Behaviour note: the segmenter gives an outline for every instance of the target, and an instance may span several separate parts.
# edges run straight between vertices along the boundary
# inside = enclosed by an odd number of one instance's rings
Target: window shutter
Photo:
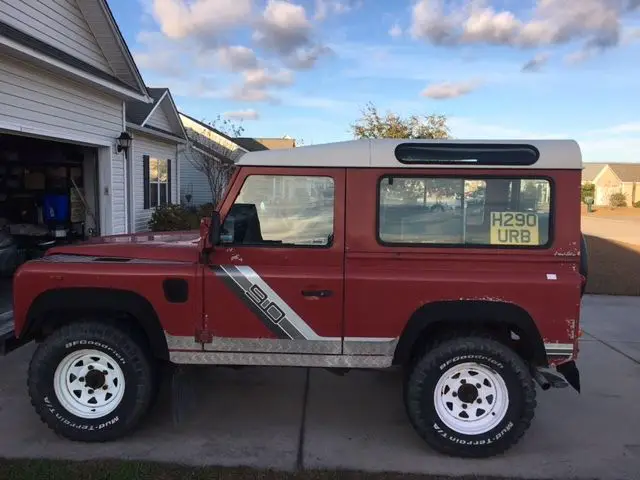
[[[167,162],[168,179],[167,184],[167,203],[170,204],[172,203],[172,163],[171,159],[168,159]]]
[[[143,158],[143,207],[145,210],[150,208],[150,163],[148,155],[144,155]]]

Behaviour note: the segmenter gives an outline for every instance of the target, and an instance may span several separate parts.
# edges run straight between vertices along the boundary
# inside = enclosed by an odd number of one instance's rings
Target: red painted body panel
[[[536,323],[545,342],[570,343],[575,342],[579,316],[581,277],[579,273],[580,217],[580,171],[563,171],[545,172],[544,176],[551,177],[560,188],[554,188],[553,217],[556,226],[552,245],[547,249],[516,249],[413,246],[383,246],[376,240],[377,184],[379,177],[393,171],[378,169],[352,169],[347,172],[347,206],[345,336],[395,337],[400,335],[408,319],[418,308],[427,303],[444,300],[484,300],[514,303],[528,312]],[[455,170],[455,176],[481,177],[484,172]],[[442,171],[425,169],[410,172],[417,175],[442,175]],[[536,172],[512,170],[509,174],[531,176]],[[556,274],[558,280],[547,280],[547,274]]]
[[[344,277],[344,235],[345,169],[303,169],[299,174],[331,176],[335,181],[334,243],[330,248],[301,247],[235,246],[231,248],[221,247],[214,249],[209,258],[210,265],[224,265],[249,266],[296,312],[321,336],[342,337],[342,325]],[[231,338],[276,338],[210,269],[205,269],[204,277],[205,287],[205,308],[210,328],[215,336]],[[225,218],[248,174],[295,174],[296,169],[286,168],[253,168],[241,170],[225,201],[221,205],[221,218]],[[332,297],[319,299],[302,296],[301,290],[322,290],[333,291]]]
[[[41,293],[51,289],[86,287],[117,289],[135,292],[148,300],[155,309],[161,323],[168,333],[177,336],[193,336],[196,328],[201,326],[202,304],[200,266],[195,263],[167,263],[163,262],[139,264],[104,264],[33,261],[25,264],[19,269],[14,278],[14,316],[16,335],[20,334],[24,328],[28,310],[32,303]],[[183,277],[189,284],[189,301],[185,303],[169,303],[164,296],[162,281],[168,277]],[[61,252],[67,253],[66,249],[60,249]]]
[[[199,243],[200,239],[199,231],[156,233],[151,232],[128,235],[118,235],[94,238],[77,244],[51,248],[46,254],[50,255],[60,253],[67,254],[130,258],[134,258],[147,260],[196,262],[200,253]]]
[[[154,306],[165,330],[171,335],[191,337],[203,325],[210,334],[228,338],[275,338],[265,326],[211,269],[218,265],[249,266],[319,335],[325,337],[399,337],[413,313],[423,305],[440,300],[481,300],[513,303],[527,311],[535,321],[546,343],[576,343],[579,324],[581,277],[579,273],[580,251],[580,172],[557,170],[543,173],[554,181],[552,211],[554,228],[551,247],[542,249],[470,248],[419,246],[382,246],[377,239],[377,193],[379,176],[387,173],[402,174],[397,169],[281,168],[244,167],[235,173],[227,195],[218,207],[223,221],[248,174],[329,175],[335,180],[334,241],[330,248],[253,246],[215,247],[208,256],[209,266],[198,263],[205,240],[199,231],[114,236],[50,250],[48,254],[136,258],[144,262],[112,263],[86,263],[35,261],[23,265],[15,276],[14,311],[17,334],[22,331],[29,307],[37,296],[48,289],[71,287],[90,287],[124,289],[140,294]],[[164,297],[161,281],[170,276],[184,277],[189,283],[190,297],[187,303],[169,303]],[[303,289],[332,291],[333,295],[326,298],[311,298],[300,295]],[[483,174],[495,175],[495,171],[456,170],[454,175],[480,178]],[[411,169],[411,175],[443,175],[443,170]],[[536,170],[509,170],[510,175],[535,176]]]

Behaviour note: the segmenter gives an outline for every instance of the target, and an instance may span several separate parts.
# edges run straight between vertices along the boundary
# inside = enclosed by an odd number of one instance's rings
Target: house
[[[294,148],[296,145],[295,139],[290,138],[286,136],[282,138],[261,138],[239,137],[234,139],[238,144],[250,151],[269,150],[279,149]]]
[[[127,129],[126,105],[130,102],[152,105],[154,101],[149,93],[105,0],[13,0],[0,4],[0,136],[0,223],[14,234],[48,237],[53,230],[56,236],[82,237],[92,229],[104,235],[131,232],[132,203],[126,200],[131,197],[133,168],[125,147],[118,139]]]
[[[640,201],[640,163],[585,163],[582,175],[582,184],[589,183],[593,183],[595,186],[594,205],[608,205],[610,195],[614,193],[624,193],[629,206],[636,202]]]
[[[236,140],[215,128],[184,113],[180,112],[180,119],[189,139],[188,147],[182,151],[180,160],[181,170],[180,184],[181,194],[181,202],[189,206],[198,206],[209,203],[216,203],[225,187],[233,165],[238,158],[249,150],[239,145]]]
[[[147,88],[153,102],[128,101],[126,105],[127,132],[132,136],[132,142],[128,154],[130,170],[128,174],[129,182],[129,196],[127,200],[131,211],[128,228],[130,232],[148,231],[148,223],[155,207],[171,203],[180,203],[180,180],[181,176],[180,153],[187,146],[187,136],[171,93],[168,88]]]
[[[182,193],[181,202],[189,206],[198,206],[209,203],[217,203],[223,193],[232,170],[232,166],[242,154],[251,151],[291,148],[295,147],[295,140],[287,137],[281,138],[265,138],[231,137],[212,126],[184,113],[180,112],[181,119],[189,140],[187,148],[183,151],[180,162],[181,174],[180,188]]]
[[[17,237],[40,237],[44,240],[56,235],[78,240],[92,233],[107,235],[146,231],[154,208],[165,203],[178,203],[180,199],[180,176],[179,151],[186,147],[187,137],[171,94],[167,88],[147,88],[105,0],[13,0],[0,3],[0,144],[0,228],[5,228]]]

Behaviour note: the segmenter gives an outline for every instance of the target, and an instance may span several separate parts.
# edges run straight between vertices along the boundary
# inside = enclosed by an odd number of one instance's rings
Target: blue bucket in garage
[[[45,222],[64,222],[69,220],[69,196],[63,195],[48,194],[44,196],[43,207],[43,218]]]

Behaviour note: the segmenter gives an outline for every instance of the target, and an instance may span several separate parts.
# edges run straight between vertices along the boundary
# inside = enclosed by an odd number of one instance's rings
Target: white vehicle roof
[[[360,139],[348,141],[338,142],[292,148],[249,152],[241,156],[237,162],[237,166],[327,167],[386,168],[489,168],[503,169],[507,168],[554,169],[582,169],[582,156],[578,143],[573,140],[461,140]],[[451,152],[455,152],[455,159],[444,160]]]

